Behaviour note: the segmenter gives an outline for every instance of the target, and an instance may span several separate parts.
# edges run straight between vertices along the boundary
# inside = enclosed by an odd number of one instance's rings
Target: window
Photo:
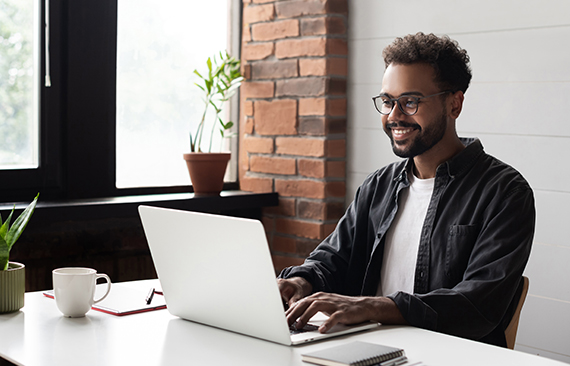
[[[10,169],[0,169],[0,201],[9,202],[31,200],[38,191],[43,199],[75,199],[151,193],[188,192],[190,182],[180,152],[176,159],[181,159],[180,173],[184,178],[172,181],[129,182],[134,173],[124,173],[127,178],[121,185],[121,163],[131,150],[120,147],[130,138],[124,129],[116,124],[116,114],[122,112],[119,106],[125,98],[134,96],[117,91],[117,84],[125,81],[117,71],[124,59],[118,58],[117,47],[121,41],[118,25],[119,13],[129,2],[143,9],[143,0],[107,0],[103,1],[81,0],[66,1],[26,0],[0,0],[0,17],[6,16],[8,4],[23,7],[24,2],[37,6],[31,13],[36,17],[33,50],[37,54],[33,74],[27,76],[30,80],[32,95],[37,95],[37,101],[26,103],[41,106],[36,108],[38,127],[31,135],[36,137],[37,163],[19,163]],[[239,0],[229,0],[233,18],[231,32],[234,49],[239,50],[239,7]],[[167,10],[169,2],[144,0],[145,5],[153,14]],[[45,32],[43,22],[46,4],[49,4],[49,58],[45,53]],[[162,135],[169,122],[147,128],[156,135]],[[43,78],[48,63],[51,76],[51,87],[45,87]],[[173,14],[187,14],[186,26],[191,19],[189,15],[203,10],[189,12],[170,9]],[[209,32],[202,31],[197,35],[189,35],[187,39],[208,37]],[[151,84],[144,94],[153,96],[154,91]],[[186,126],[183,131],[177,131],[177,135],[185,135],[191,128]],[[202,3],[182,1],[199,7],[204,10]],[[186,120],[191,112],[179,111]],[[176,60],[171,60],[171,69],[180,63]],[[0,20],[0,33],[5,27],[5,22]],[[25,57],[28,64],[33,58],[33,54]],[[140,123],[135,119],[131,119],[126,124]],[[139,40],[151,38],[141,34]],[[17,25],[22,28],[24,23],[17,20]],[[175,130],[175,121],[169,129]],[[0,82],[6,81],[2,73]],[[154,70],[159,74],[165,70]],[[142,129],[135,125],[133,130]],[[193,84],[191,80],[183,84]],[[227,188],[237,187],[230,184]],[[226,23],[225,17],[220,23]]]
[[[39,27],[37,1],[33,0],[0,0],[0,169],[4,170],[13,169],[32,169],[38,167],[38,136],[39,132],[38,109],[38,85],[34,81],[39,73],[38,45]]]
[[[168,186],[189,184],[189,180],[182,154],[190,151],[189,132],[194,132],[199,121],[204,107],[200,91],[194,84],[197,80],[194,69],[204,72],[207,58],[227,49],[228,22],[223,19],[216,21],[211,20],[218,14],[228,14],[227,0],[214,0],[195,2],[184,0],[162,0],[159,7],[155,0],[122,0],[118,4],[117,85],[117,184],[119,188],[150,186]]]

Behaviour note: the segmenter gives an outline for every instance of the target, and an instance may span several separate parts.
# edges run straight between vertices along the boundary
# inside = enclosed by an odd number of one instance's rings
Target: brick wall
[[[346,157],[346,104],[347,50],[347,0],[243,0],[242,68],[246,80],[241,88],[239,171],[241,190],[260,192],[279,192],[280,206],[264,210],[263,219],[277,272],[287,266],[301,263],[310,251],[333,230],[344,209]]]

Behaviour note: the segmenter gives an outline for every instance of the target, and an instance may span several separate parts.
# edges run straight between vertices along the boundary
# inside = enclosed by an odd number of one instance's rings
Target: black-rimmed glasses
[[[382,95],[376,96],[372,98],[376,109],[379,113],[383,115],[387,115],[391,113],[395,105],[397,104],[401,112],[409,116],[413,115],[417,113],[420,100],[444,94],[453,92],[452,90],[449,90],[426,96],[420,97],[407,95],[403,95],[397,98],[390,98],[386,95]]]

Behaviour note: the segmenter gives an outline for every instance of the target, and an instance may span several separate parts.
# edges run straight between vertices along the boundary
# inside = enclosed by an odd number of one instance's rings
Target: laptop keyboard
[[[291,335],[295,334],[306,333],[304,332],[314,331],[318,330],[318,327],[314,325],[309,324],[305,325],[306,326],[298,330],[296,327],[296,322],[289,327],[290,333]]]

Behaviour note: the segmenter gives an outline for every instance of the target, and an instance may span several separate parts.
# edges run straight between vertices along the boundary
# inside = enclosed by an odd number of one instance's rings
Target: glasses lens
[[[394,106],[394,102],[388,98],[384,97],[376,97],[374,100],[375,106],[379,113],[384,114],[390,114],[390,113]]]
[[[418,108],[418,99],[414,97],[403,97],[399,98],[398,102],[403,113],[408,115],[412,115],[416,113]]]

